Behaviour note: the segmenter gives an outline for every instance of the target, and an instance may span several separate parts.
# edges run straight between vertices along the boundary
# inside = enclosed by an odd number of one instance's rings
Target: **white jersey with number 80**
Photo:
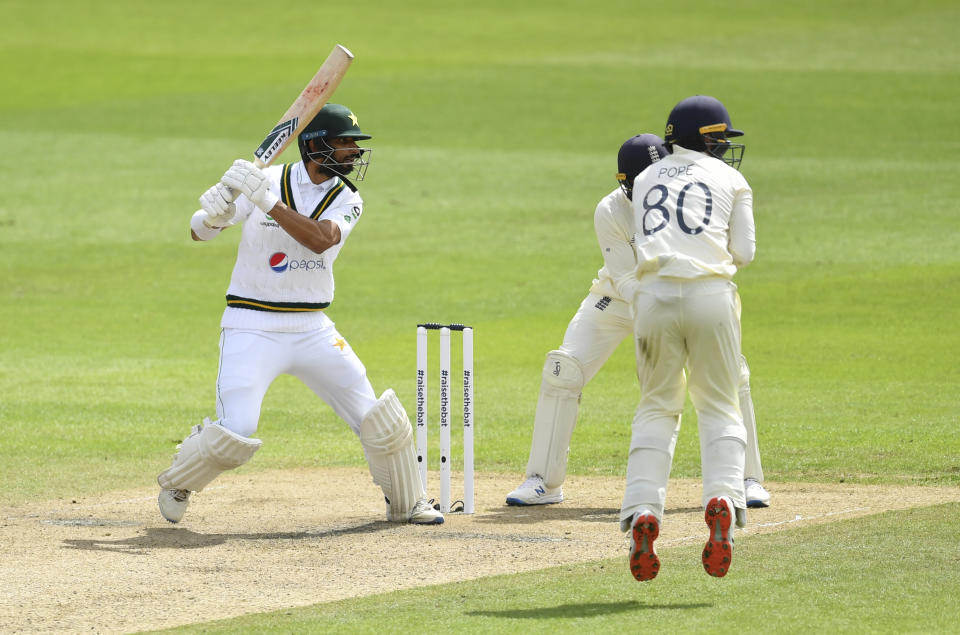
[[[755,251],[755,231],[752,212],[752,190],[740,173],[723,162],[702,153],[675,146],[672,154],[648,167],[634,180],[633,201],[635,221],[635,244],[638,260],[638,276],[649,272],[672,278],[690,279],[715,276],[731,278],[738,269],[752,261]]]

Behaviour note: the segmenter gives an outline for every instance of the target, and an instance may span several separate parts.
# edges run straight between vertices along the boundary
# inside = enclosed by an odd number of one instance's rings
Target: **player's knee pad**
[[[412,429],[409,419],[393,390],[387,389],[360,422],[359,436],[366,453],[374,483],[382,489],[388,504],[388,520],[406,522],[415,503],[426,496],[417,466]]]
[[[642,433],[636,433],[632,435],[630,448],[632,453],[635,450],[653,450],[661,453],[672,461],[673,456],[678,435],[678,426],[669,424],[669,418],[664,418],[662,425],[645,428]]]
[[[709,416],[704,413],[700,413],[699,428],[699,436],[702,447],[723,439],[733,439],[745,445],[747,438],[746,428],[741,421],[736,421],[731,417],[725,417],[722,419],[716,416]]]
[[[554,350],[547,354],[542,374],[544,384],[559,391],[575,394],[578,398],[584,386],[584,374],[582,365],[579,360],[572,356],[559,350]]]
[[[577,420],[581,391],[584,384],[584,374],[579,360],[561,351],[551,351],[547,356],[543,370],[541,386],[534,423],[533,439],[527,469],[528,474],[539,474],[548,488],[559,487],[565,479],[570,442]]]
[[[184,489],[192,491],[200,491],[220,474],[225,471],[238,467],[249,461],[262,444],[261,440],[241,436],[220,425],[211,423],[209,419],[205,419],[204,424],[195,426],[190,434],[180,445],[171,467],[158,476],[158,484],[165,489]]]
[[[679,433],[681,422],[681,413],[670,413],[652,414],[638,409],[634,417],[630,445],[631,449],[644,449],[657,450],[672,456]]]

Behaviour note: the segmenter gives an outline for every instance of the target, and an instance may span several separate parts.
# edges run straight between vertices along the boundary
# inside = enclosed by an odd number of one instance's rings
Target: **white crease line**
[[[821,515],[805,517],[801,515],[796,515],[794,519],[783,521],[764,523],[756,525],[756,528],[771,527],[808,520],[813,520],[817,519],[863,511],[869,511],[872,509],[868,507],[859,507],[840,511],[830,512]],[[742,531],[746,531],[750,528],[749,526]]]
[[[54,514],[67,514],[78,511],[87,510],[126,504],[143,503],[156,500],[156,495],[152,495],[147,497],[125,499],[93,504],[73,504],[69,507],[51,509],[36,513],[23,516],[8,516],[4,517],[6,520],[33,519],[44,517]],[[218,485],[204,488],[204,491],[214,491],[225,488],[227,485]]]
[[[873,508],[867,507],[859,507],[811,516],[796,515],[793,519],[782,521],[763,523],[737,530],[742,533],[749,533],[751,529],[773,527],[805,521],[808,521],[857,512],[869,511]],[[666,541],[663,544],[667,546],[684,543],[697,540],[702,540],[702,536],[688,536]]]

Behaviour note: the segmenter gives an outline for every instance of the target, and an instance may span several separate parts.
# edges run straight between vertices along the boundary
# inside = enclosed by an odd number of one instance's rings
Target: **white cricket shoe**
[[[417,501],[412,510],[408,522],[412,524],[440,524],[444,523],[444,517],[440,511],[431,506],[430,502],[425,498]]]
[[[549,504],[559,503],[563,501],[563,496],[562,487],[550,488],[546,487],[542,478],[538,475],[534,475],[529,477],[516,489],[510,492],[506,498],[506,505],[519,506]]]
[[[158,503],[161,513],[166,520],[172,523],[177,523],[182,519],[189,504],[190,491],[183,489],[179,490],[175,489],[164,489],[160,491],[158,498]]]
[[[769,506],[771,496],[767,490],[755,479],[749,478],[744,481],[746,504],[748,508],[764,508]]]

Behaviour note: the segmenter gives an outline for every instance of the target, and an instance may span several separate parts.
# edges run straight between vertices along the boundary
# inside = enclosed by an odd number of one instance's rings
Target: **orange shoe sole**
[[[709,502],[705,511],[705,521],[710,530],[710,535],[702,553],[702,561],[705,571],[710,575],[716,577],[724,577],[728,571],[731,563],[733,547],[733,540],[731,529],[734,513],[726,501],[719,497],[714,497]]]
[[[659,572],[660,561],[655,551],[654,542],[659,534],[659,524],[657,518],[651,514],[644,514],[636,518],[632,527],[632,541],[629,562],[631,573],[637,581],[648,581],[654,579]]]

